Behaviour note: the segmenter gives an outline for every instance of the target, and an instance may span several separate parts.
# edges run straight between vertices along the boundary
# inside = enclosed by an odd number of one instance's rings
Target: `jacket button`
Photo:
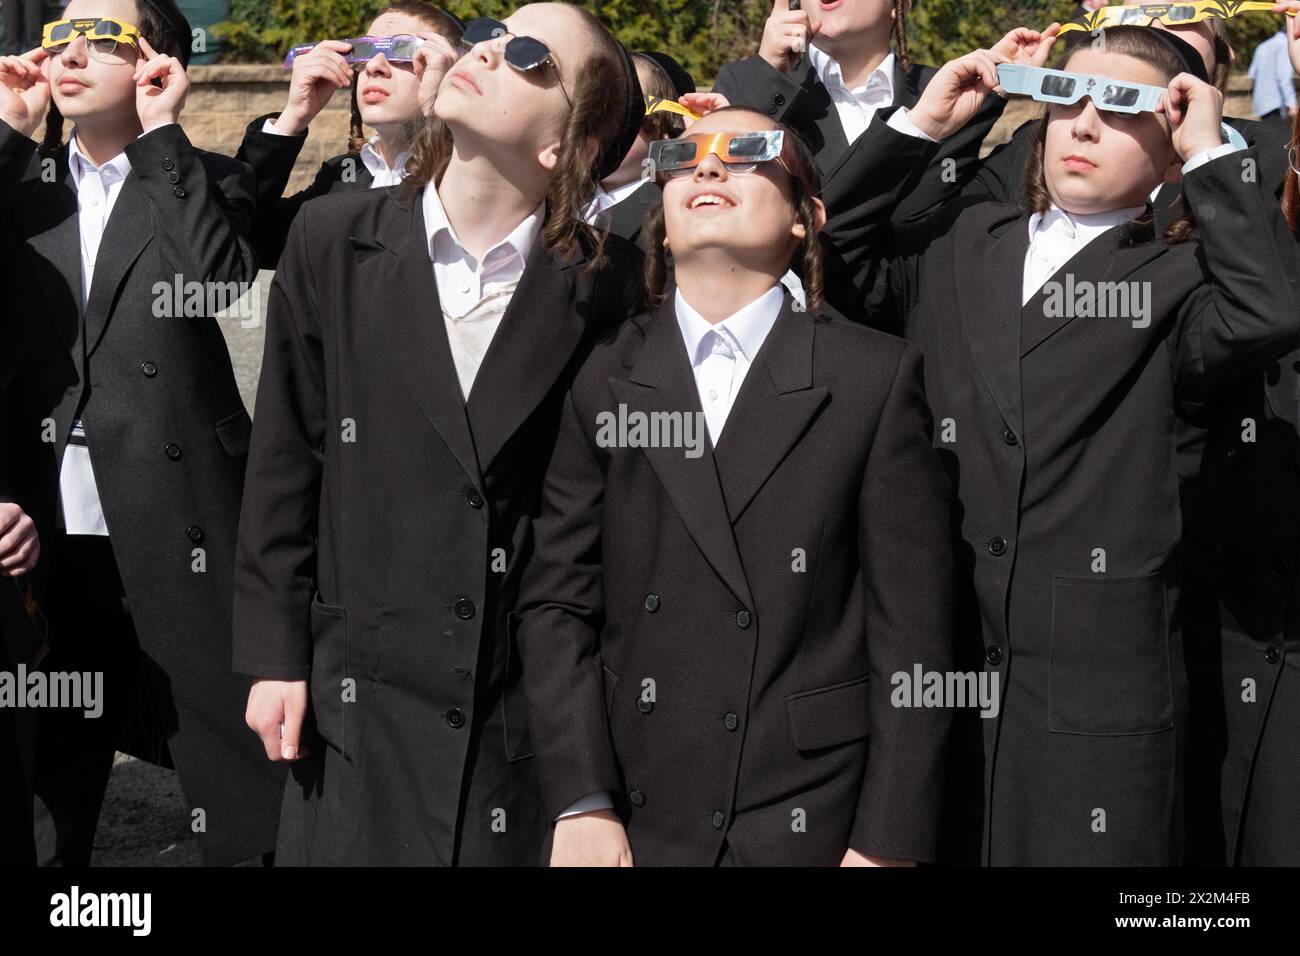
[[[181,458],[183,453],[181,447],[175,443],[167,443],[164,448],[164,452],[170,460],[175,461]]]
[[[1002,536],[996,536],[988,542],[988,552],[994,556],[1001,556],[1005,554],[1007,550],[1007,542]]]
[[[187,194],[186,190],[181,186],[177,185],[173,190],[175,197],[182,199],[186,198]]]
[[[739,719],[737,714],[733,712],[728,712],[724,718],[724,725],[728,731],[736,731],[739,725]]]
[[[204,532],[198,525],[192,525],[186,528],[186,533],[189,539],[196,544],[201,543],[204,539]]]
[[[1285,575],[1288,569],[1288,563],[1284,560],[1279,559],[1273,563],[1271,568],[1272,574],[1279,577]]]
[[[1010,446],[1014,446],[1018,444],[1018,439],[1015,433],[1009,428],[1004,428],[1001,434],[1003,441]]]
[[[652,712],[655,704],[651,701],[644,698],[638,698],[637,708],[643,714],[648,714]]]
[[[141,370],[144,376],[151,378],[156,376],[158,369],[155,363],[151,361],[144,361],[141,365]]]
[[[454,606],[454,611],[457,617],[463,620],[469,620],[473,618],[476,612],[473,602],[465,598],[458,599]]]
[[[1230,464],[1236,464],[1240,458],[1240,450],[1235,448],[1231,448],[1226,451],[1225,456],[1226,461]]]
[[[777,107],[775,103],[770,104],[766,111],[770,115],[775,115],[777,111]]]
[[[999,646],[993,645],[986,648],[986,659],[989,664],[994,665],[998,665],[1002,659],[1002,652]]]
[[[748,610],[742,609],[736,613],[736,624],[742,629],[748,629],[752,620],[752,615]]]
[[[480,492],[474,488],[470,488],[466,494],[467,501],[472,508],[477,509],[481,509],[484,503],[484,499]]]
[[[774,97],[774,101],[778,106],[783,105],[787,101],[783,94],[778,93]]]
[[[465,723],[465,714],[459,707],[454,707],[447,712],[445,720],[452,729],[459,729],[463,727]]]
[[[174,185],[180,182],[180,178],[179,174],[175,172],[170,172],[167,177],[169,182]]]
[[[725,815],[720,811],[716,811],[712,817],[712,824],[715,829],[721,829],[725,821]]]
[[[629,796],[630,802],[635,806],[640,807],[645,805],[645,798],[642,792],[636,788],[630,791]]]
[[[175,168],[175,162],[169,157],[167,157],[162,160],[162,165],[164,169],[170,171]]]
[[[1270,664],[1276,664],[1280,657],[1280,654],[1276,646],[1269,646],[1265,652],[1265,660]]]
[[[660,599],[658,595],[654,593],[648,593],[644,600],[644,607],[647,612],[652,613],[656,612],[660,605]]]

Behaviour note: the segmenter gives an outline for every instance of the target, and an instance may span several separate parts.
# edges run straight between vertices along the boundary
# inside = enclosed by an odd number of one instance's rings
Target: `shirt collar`
[[[75,129],[68,143],[69,157],[69,166],[74,185],[79,188],[82,180],[87,173],[98,172],[109,181],[124,180],[131,171],[131,165],[126,153],[122,152],[112,159],[97,167],[79,148]]]
[[[622,202],[634,194],[647,180],[638,178],[607,191],[603,185],[599,185],[597,192],[588,208],[585,218],[590,222],[594,219],[597,214]]]
[[[411,150],[405,150],[397,155],[394,165],[390,167],[376,147],[380,136],[375,135],[364,144],[360,152],[361,161],[373,176],[386,172],[397,172],[404,176],[406,164],[411,154]]]
[[[1146,206],[1129,207],[1093,214],[1070,214],[1053,203],[1046,213],[1035,213],[1029,218],[1028,231],[1031,242],[1040,233],[1055,232],[1069,239],[1081,241],[1085,244],[1111,228],[1139,217],[1145,212]]]
[[[427,243],[431,259],[435,256],[434,241],[440,233],[445,232],[458,249],[465,249],[447,217],[435,185],[432,181],[424,188],[423,203]],[[503,239],[485,253],[484,259],[495,249],[507,244],[512,247],[523,263],[527,262],[532,249],[541,232],[545,215],[545,199]]]
[[[823,51],[814,44],[809,46],[807,56],[823,84],[829,88],[840,88],[856,96],[871,88],[878,88],[889,95],[890,102],[893,102],[893,79],[895,56],[891,50],[872,73],[862,87],[851,91],[846,87],[838,61]]]
[[[776,322],[784,302],[784,289],[778,283],[762,295],[716,325],[711,323],[686,301],[679,287],[675,293],[675,309],[677,319],[689,359],[694,367],[700,359],[699,352],[701,343],[710,332],[725,328],[748,360],[752,362]]]

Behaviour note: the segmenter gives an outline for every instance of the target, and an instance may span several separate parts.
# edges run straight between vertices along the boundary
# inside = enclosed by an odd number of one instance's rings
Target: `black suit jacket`
[[[1051,282],[1021,306],[1021,279],[1028,242],[1027,217],[1011,206],[985,202],[953,210],[893,261],[890,286],[907,335],[925,353],[927,393],[958,498],[959,633],[965,660],[999,674],[1003,689],[1001,713],[972,732],[971,746],[983,749],[984,781],[953,805],[979,810],[966,829],[983,830],[985,859],[1000,864],[1166,864],[1179,862],[1181,755],[1187,715],[1179,616],[1181,518],[1177,474],[1179,416],[1199,415],[1226,383],[1295,346],[1300,320],[1295,287],[1298,265],[1272,192],[1240,175],[1242,155],[1217,158],[1184,179],[1183,192],[1202,225],[1199,239],[1175,246],[1120,226],[1084,247],[1052,277],[1060,294],[1069,276],[1080,282],[1134,283],[1149,296],[1147,316],[1087,317],[1055,300]]]
[[[546,826],[536,791],[533,752],[511,617],[521,572],[532,552],[532,524],[563,394],[593,337],[636,310],[640,297],[639,252],[616,237],[607,237],[607,266],[592,273],[587,252],[561,262],[538,241],[465,402],[461,395],[429,258],[420,191],[408,187],[328,197],[305,205],[295,220],[273,288],[235,572],[235,668],[250,675],[309,680],[317,743],[312,758],[296,766],[281,823],[280,859],[292,863],[538,864]]]
[[[929,441],[918,356],[898,340],[849,323],[794,312],[787,292],[784,307],[745,380],[715,451],[702,430],[703,454],[692,459],[679,447],[601,447],[598,415],[669,412],[704,418],[670,298],[597,349],[580,372],[566,404],[520,604],[519,637],[547,816],[595,790],[613,790],[637,865],[790,864],[837,865],[847,850],[924,861],[935,852],[948,712],[891,706],[892,674],[950,666],[948,488]]]
[[[265,132],[263,127],[268,119],[276,119],[280,114],[276,112],[261,116],[250,122],[235,158],[251,167],[255,179],[256,211],[252,225],[252,239],[262,268],[275,269],[283,251],[289,228],[302,206],[311,199],[337,192],[347,192],[370,189],[374,178],[357,153],[341,154],[323,162],[310,186],[291,196],[283,195],[308,134],[291,136]]]
[[[641,186],[625,199],[603,211],[602,217],[596,224],[612,234],[639,245],[643,222],[647,214],[662,203],[662,192],[655,182],[644,182]]]
[[[207,828],[198,841],[210,863],[232,863],[260,854],[274,846],[278,797],[284,775],[271,765],[241,720],[249,684],[229,672],[231,572],[250,421],[239,395],[222,332],[211,315],[174,315],[176,282],[252,282],[257,264],[246,235],[252,213],[251,177],[243,163],[193,148],[179,124],[153,130],[125,147],[131,166],[103,236],[87,304],[83,311],[78,202],[65,147],[43,162],[33,142],[7,126],[0,126],[0,202],[16,233],[2,267],[16,314],[23,316],[30,358],[11,383],[21,405],[20,418],[6,430],[15,447],[9,457],[44,538],[42,565],[50,565],[59,518],[59,471],[73,418],[84,422],[97,485],[142,651],[155,666],[146,667],[166,749],[179,774],[188,804],[206,810]],[[202,547],[205,570],[196,573],[194,549]],[[44,441],[48,421],[53,423],[54,442]]]
[[[713,91],[724,94],[732,104],[755,108],[796,129],[806,140],[814,154],[824,182],[829,179],[850,148],[831,97],[810,61],[805,57],[792,75],[778,71],[758,56],[725,65],[719,72]],[[983,107],[967,125],[945,141],[932,157],[924,175],[918,177],[911,191],[896,205],[892,219],[897,223],[925,218],[960,192],[977,168],[980,148],[987,133],[1001,116],[1006,101],[990,93]],[[937,70],[914,63],[905,71],[896,59],[893,80],[895,107],[913,107]],[[872,127],[889,116],[882,111],[871,123]]]

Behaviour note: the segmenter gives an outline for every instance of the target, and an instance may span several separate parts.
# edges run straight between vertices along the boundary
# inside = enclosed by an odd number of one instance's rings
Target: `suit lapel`
[[[988,227],[989,237],[975,236],[973,241],[956,241],[954,274],[958,292],[958,307],[963,325],[983,381],[1005,420],[1017,431],[1021,430],[1021,396],[1019,364],[1022,284],[1017,278],[1022,275],[1028,240],[1025,219],[1008,206]]]
[[[575,355],[585,332],[594,283],[590,277],[580,275],[579,267],[587,261],[585,252],[562,264],[546,251],[540,235],[533,247],[523,275],[485,355],[468,399],[467,412],[482,471],[486,473],[511,436],[538,408]]]
[[[658,187],[652,183],[646,182],[629,197],[604,211],[608,218],[608,231],[632,242],[638,236],[647,211],[659,202],[660,194]]]
[[[829,395],[825,386],[813,386],[813,351],[815,328],[813,317],[792,311],[792,297],[787,293],[777,321],[756,356],[727,419],[714,454],[726,504],[732,523],[737,522],[753,498],[804,432]]]
[[[66,149],[57,154],[57,181],[50,187],[28,192],[22,217],[35,230],[27,241],[33,256],[32,264],[37,282],[42,291],[47,314],[61,343],[71,354],[80,334],[82,271],[77,196],[71,182]]]
[[[421,201],[418,196],[410,200],[410,208],[392,199],[384,204],[384,221],[373,241],[363,237],[349,237],[354,249],[376,249],[373,280],[362,271],[357,284],[384,292],[372,298],[373,327],[392,329],[383,339],[399,378],[473,483],[480,484],[480,471],[443,319],[425,232]]]
[[[115,202],[100,243],[85,315],[86,353],[92,354],[103,335],[114,308],[119,289],[139,255],[153,238],[152,207],[145,189],[132,172],[125,179]]]
[[[824,174],[835,167],[849,144],[834,103],[827,89],[809,59],[804,57],[805,75],[803,81],[805,103],[801,108],[813,120],[820,143],[815,145],[815,157],[820,171]]]
[[[706,560],[743,606],[754,607],[734,535],[713,455],[705,454],[690,459],[681,447],[642,448],[681,521]],[[626,406],[628,413],[641,412],[650,415],[659,412],[693,416],[700,428],[705,428],[696,385],[676,320],[671,296],[652,313],[643,343],[628,379],[610,378],[610,386],[617,400]]]
[[[1121,281],[1152,259],[1162,254],[1167,248],[1163,241],[1156,239],[1130,242],[1130,226],[1122,225],[1098,237],[1080,250],[1058,270],[1024,307],[1020,355],[1025,356],[1077,318],[1077,311],[1070,301],[1070,276],[1081,277],[1097,285]],[[1054,308],[1049,316],[1047,286],[1054,282],[1060,290],[1060,308]],[[1102,321],[1120,321],[1113,317],[1098,319]]]
[[[915,64],[908,70],[904,70],[899,59],[895,56],[894,65],[893,86],[894,94],[892,106],[910,108],[915,106],[919,99],[922,89],[921,81],[923,70],[921,66]]]

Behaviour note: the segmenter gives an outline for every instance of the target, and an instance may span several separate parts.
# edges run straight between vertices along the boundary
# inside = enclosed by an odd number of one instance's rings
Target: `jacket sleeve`
[[[901,860],[934,861],[937,847],[944,779],[945,756],[952,714],[947,708],[895,707],[892,701],[892,676],[901,672],[911,678],[916,664],[924,671],[949,672],[953,665],[953,570],[950,525],[949,481],[931,442],[931,420],[925,398],[919,351],[905,346],[868,457],[859,500],[859,545],[864,572],[871,728],[868,760],[849,845],[861,853]]]
[[[259,117],[249,124],[236,157],[249,165],[254,174],[257,206],[252,235],[262,268],[275,269],[283,252],[290,226],[305,202],[329,193],[333,176],[327,164],[322,164],[311,186],[291,196],[284,195],[308,134],[288,135],[269,133],[264,130],[265,121],[279,118],[280,113],[271,113]]]
[[[524,665],[524,681],[545,814],[552,820],[578,799],[600,791],[618,791],[619,777],[605,708],[604,681],[599,639],[604,620],[601,537],[605,474],[601,459],[583,427],[583,420],[571,391],[565,401],[557,440],[544,483],[542,510],[534,526],[534,552],[524,572],[518,606],[517,642]]]
[[[316,539],[326,427],[326,397],[320,315],[307,237],[309,214],[303,213],[290,231],[283,261],[270,289],[265,342],[246,476],[234,570],[234,670],[257,677],[293,680],[309,678],[311,665],[310,610],[316,572]]]
[[[820,234],[827,301],[845,316],[859,316],[865,302],[884,300],[880,281],[881,259],[891,243],[892,218],[899,202],[923,175],[940,145],[927,139],[900,132],[887,125],[891,113],[879,115],[824,180],[822,197],[827,209],[827,223]]]
[[[1182,192],[1196,221],[1200,261],[1205,280],[1182,304],[1173,342],[1178,403],[1185,414],[1193,414],[1224,385],[1300,345],[1300,292],[1297,288],[1300,265],[1295,244],[1269,185],[1243,173],[1255,159],[1254,148],[1221,156],[1184,175]]]
[[[798,77],[777,70],[758,55],[724,65],[718,73],[712,92],[722,93],[731,105],[748,107],[770,115],[776,120],[793,126],[803,132],[799,120],[799,109],[804,96],[804,88],[802,84],[803,70],[799,70]]]
[[[909,223],[925,220],[962,193],[981,170],[984,164],[979,157],[986,136],[1002,115],[1007,101],[991,92],[974,117],[962,128],[944,140],[925,173],[898,205],[894,214],[895,221]]]
[[[18,185],[27,173],[37,155],[37,145],[35,141],[19,132],[0,119],[0,204],[7,204],[17,189]]]
[[[179,123],[172,123],[148,132],[125,147],[132,172],[144,186],[157,211],[154,221],[160,246],[178,274],[202,282],[253,282],[259,269],[250,236],[254,207],[253,175],[246,165],[223,157],[211,157],[211,165],[191,143]]]

